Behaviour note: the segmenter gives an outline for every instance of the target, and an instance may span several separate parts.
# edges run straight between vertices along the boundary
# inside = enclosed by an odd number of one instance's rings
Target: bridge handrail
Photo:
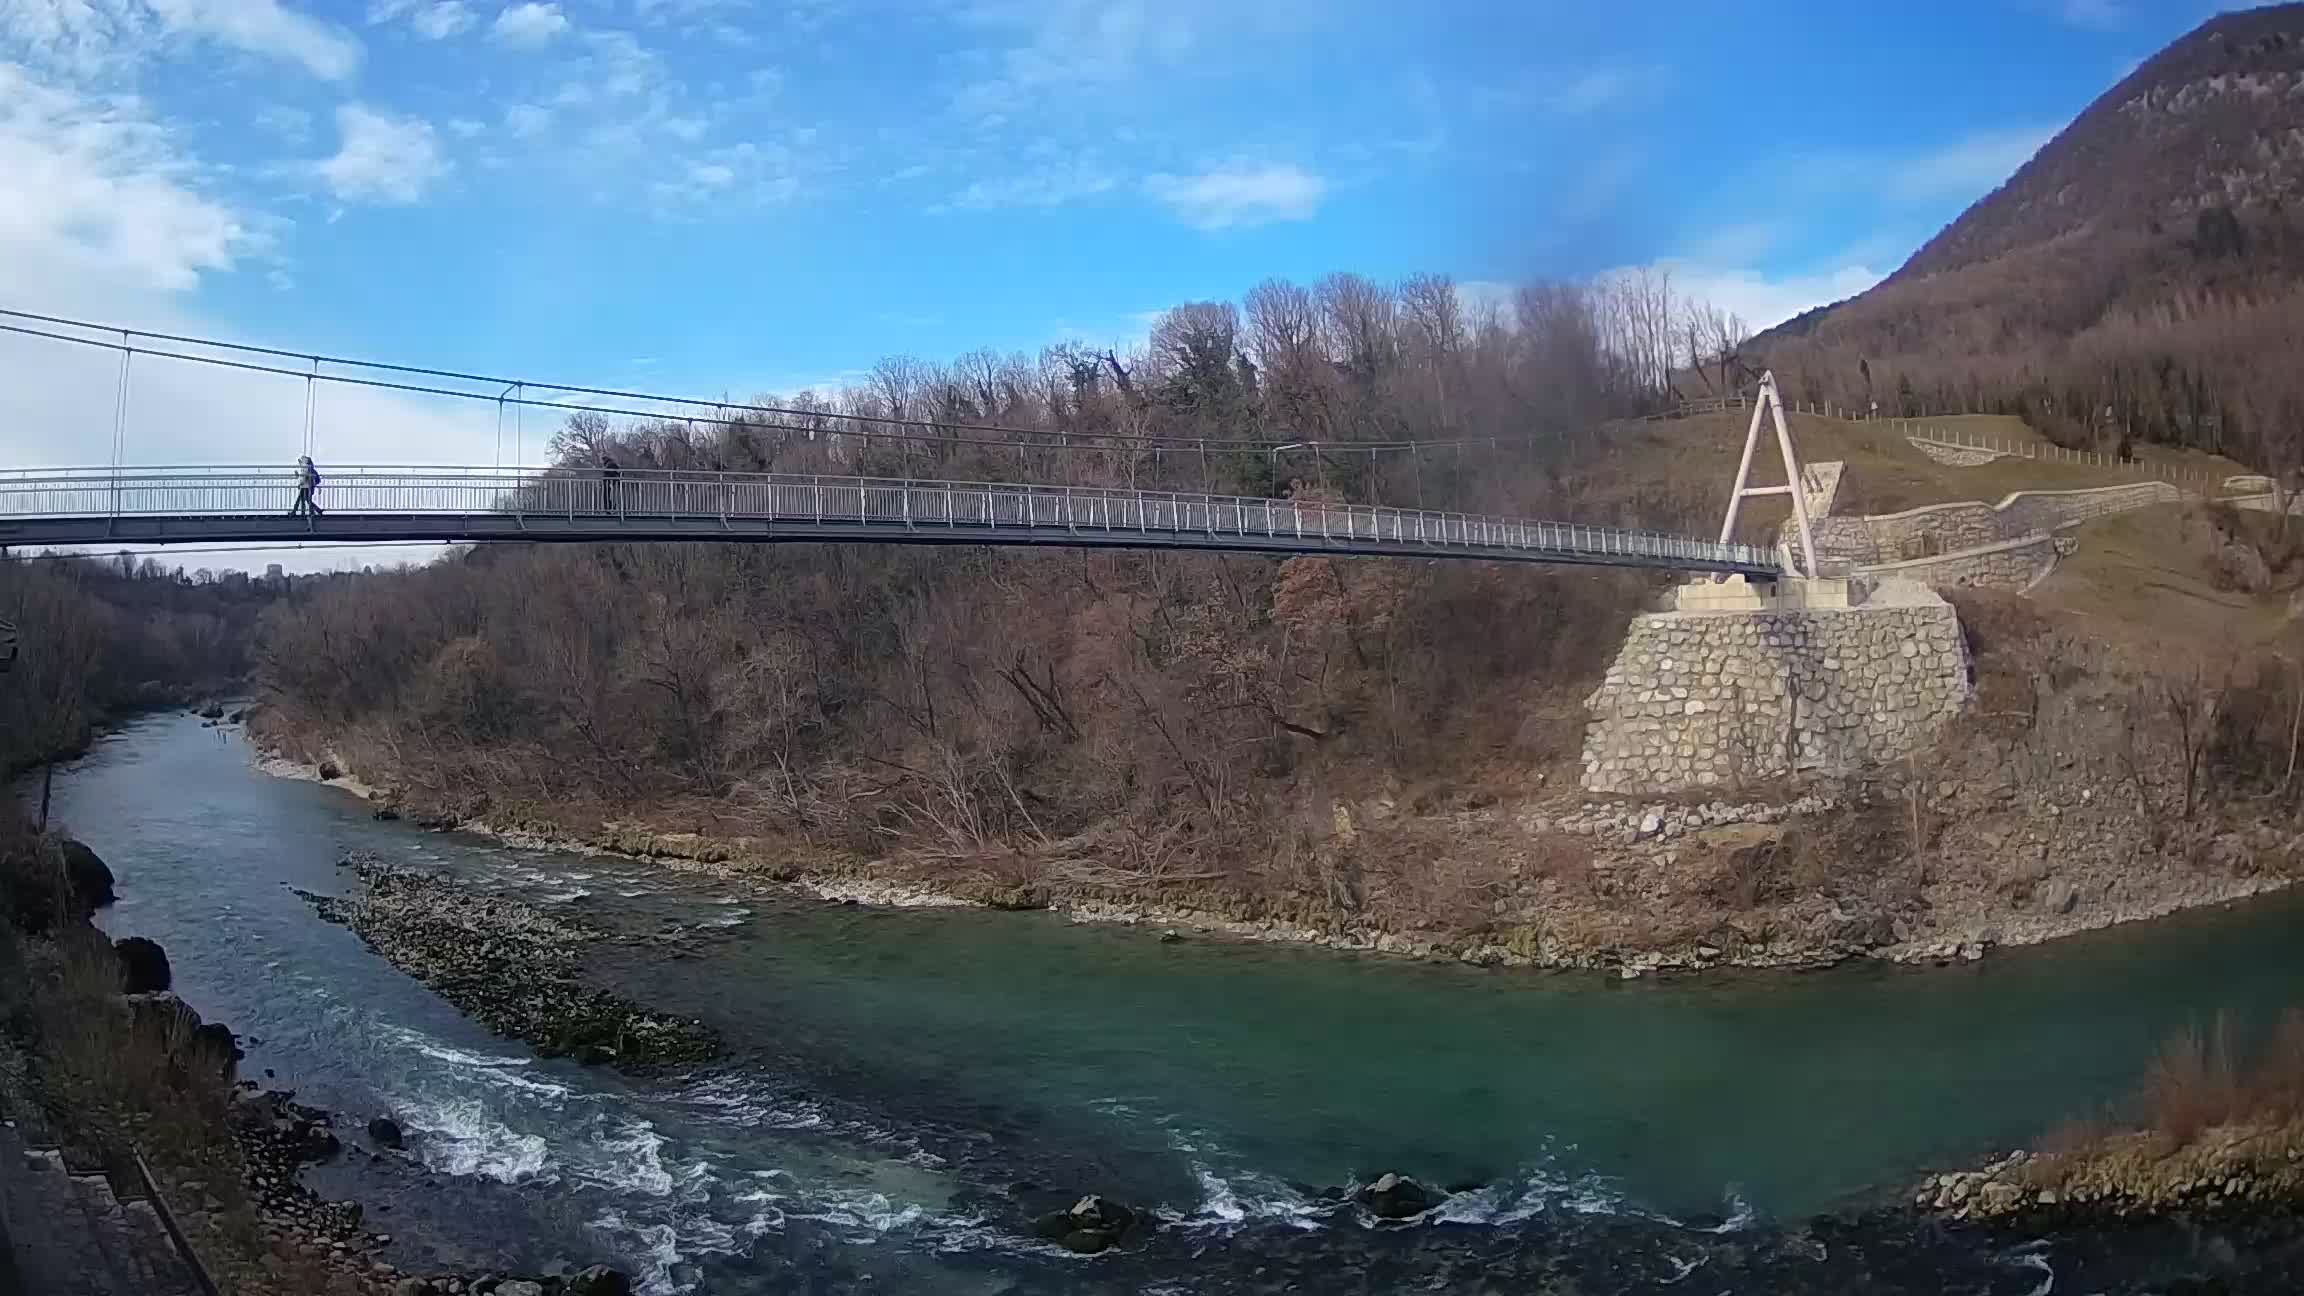
[[[1094,530],[1414,543],[1445,549],[1548,551],[1770,568],[1777,564],[1767,549],[1627,528],[1369,504],[1099,486],[665,468],[525,467],[350,465],[327,468],[319,502],[333,512],[390,514],[710,518],[775,521],[806,519],[952,528],[1053,527]],[[0,518],[254,515],[287,509],[296,492],[295,467],[267,464],[92,467],[11,470],[0,475]],[[1065,508],[1044,511],[1034,500],[1065,500]],[[796,497],[812,507],[786,507]]]

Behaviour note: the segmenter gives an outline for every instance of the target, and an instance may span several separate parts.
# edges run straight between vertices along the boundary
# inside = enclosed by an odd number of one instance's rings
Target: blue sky
[[[292,346],[589,382],[743,394],[837,380],[892,352],[944,359],[977,346],[1031,349],[1065,336],[1125,344],[1159,308],[1199,297],[1237,297],[1262,276],[1445,271],[1474,286],[1667,262],[1683,284],[1760,322],[1866,287],[2144,57],[2213,11],[2189,0],[1956,0],[1934,3],[1366,3],[1361,0],[415,0],[304,4],[272,0],[0,0],[0,305],[201,330]],[[0,441],[65,461],[86,435],[72,419],[23,414]],[[10,366],[60,390],[86,376],[32,361]],[[275,447],[221,419],[201,436]]]

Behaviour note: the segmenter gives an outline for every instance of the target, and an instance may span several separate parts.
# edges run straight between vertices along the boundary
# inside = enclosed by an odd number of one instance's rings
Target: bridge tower
[[[1798,564],[1787,562],[1787,575],[1812,579],[1820,574],[1803,483],[1802,467],[1787,422],[1772,370],[1762,373],[1741,458],[1720,534],[1721,543],[1731,543],[1744,498],[1788,494],[1800,541]],[[1761,436],[1764,418],[1771,420],[1784,472],[1783,486],[1752,486],[1750,482],[1755,453]]]

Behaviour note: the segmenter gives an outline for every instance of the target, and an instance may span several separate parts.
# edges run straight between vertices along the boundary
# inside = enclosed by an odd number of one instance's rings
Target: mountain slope
[[[2292,4],[2219,16],[2172,43],[2100,97],[2009,179],[1919,250],[1898,273],[1899,278],[1921,277],[1961,268],[2060,238],[2129,233],[2197,235],[2201,213],[2267,214],[2304,191],[2304,5]]]
[[[2098,99],[2007,181],[1922,247],[1895,275],[1861,296],[1802,315],[1753,339],[1746,357],[1775,369],[1793,397],[1907,415],[1970,411],[2020,415],[2058,441],[2106,448],[2142,440],[2191,445],[2276,470],[2304,464],[2304,374],[2292,361],[2304,344],[2304,4],[2219,16],[2171,44]]]

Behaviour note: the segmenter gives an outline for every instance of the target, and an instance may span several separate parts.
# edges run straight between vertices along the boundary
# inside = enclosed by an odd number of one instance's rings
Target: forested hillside
[[[2129,439],[2199,446],[2284,471],[2304,461],[2304,378],[2292,362],[2304,333],[2304,5],[2283,5],[2216,17],[2155,55],[2099,98],[2012,177],[1921,249],[1889,280],[1853,300],[1813,311],[1754,339],[1745,360],[1777,369],[1792,396],[1899,415],[1964,411],[2018,414],[2063,442],[2111,449]]]
[[[359,776],[458,815],[581,825],[624,814],[722,835],[768,833],[845,851],[943,853],[964,873],[1026,885],[1019,859],[1091,859],[1117,877],[1228,877],[1249,893],[1358,904],[1358,865],[1312,847],[1336,836],[1329,791],[1420,803],[1480,797],[1490,776],[1521,783],[1577,749],[1577,692],[1597,673],[1650,578],[1619,573],[1353,560],[825,546],[489,547],[429,568],[347,582],[274,610],[265,623],[258,662],[276,736],[311,753],[335,750]],[[1335,496],[1685,526],[1716,508],[1717,483],[1610,477],[1599,421],[1664,404],[1688,308],[1655,280],[1530,287],[1512,308],[1468,319],[1447,280],[1414,279],[1396,290],[1338,275],[1312,289],[1267,282],[1244,303],[1192,303],[1165,315],[1139,358],[1058,348],[1035,359],[972,354],[947,367],[893,359],[856,391],[775,401],[826,417],[752,413],[723,424],[573,420],[556,442],[562,462],[1099,482]],[[845,424],[836,412],[921,421],[914,427]]]
[[[32,558],[0,560],[0,617],[16,624],[21,640],[18,658],[0,684],[0,775],[49,756],[81,751],[104,718],[141,707],[183,704],[238,685],[247,675],[258,616],[280,591],[240,573],[188,575],[152,561]]]

